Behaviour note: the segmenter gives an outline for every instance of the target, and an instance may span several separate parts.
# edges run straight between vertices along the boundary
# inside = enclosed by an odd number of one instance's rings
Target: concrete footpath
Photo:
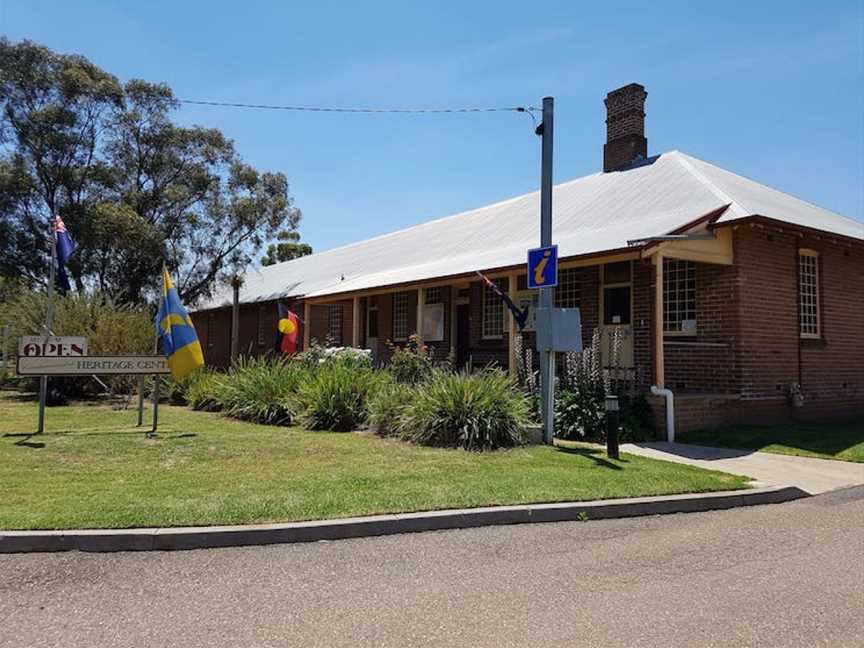
[[[797,487],[811,495],[864,484],[864,464],[858,463],[769,453],[763,452],[663,442],[648,442],[643,444],[623,444],[620,451],[661,460],[686,464],[729,473],[748,476],[756,480],[756,485],[767,486],[788,485]]]
[[[531,523],[592,520],[729,509],[737,507],[785,502],[807,496],[802,490],[787,485],[746,490],[606,500],[447,510],[317,521],[260,525],[44,531],[0,531],[0,553],[50,552],[76,550],[96,552],[174,550],[306,542],[377,536],[437,530]]]

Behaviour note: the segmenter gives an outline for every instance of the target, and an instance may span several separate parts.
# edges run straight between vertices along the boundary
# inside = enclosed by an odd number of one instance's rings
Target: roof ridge
[[[740,203],[710,181],[702,172],[695,168],[687,158],[692,157],[676,149],[669,152],[679,163],[682,167],[692,175],[723,203],[728,206],[726,210],[733,210],[739,218],[750,215],[748,211]]]
[[[720,171],[755,184],[762,188],[775,192],[794,199],[811,207],[820,210],[825,211],[850,223],[864,227],[864,223],[856,219],[827,208],[797,195],[768,184],[756,179],[731,170],[725,167],[703,159],[696,156],[685,153],[675,149],[673,152],[677,154],[678,159],[684,162],[686,158],[690,158],[704,164],[712,166]],[[745,216],[756,215],[768,216],[763,214],[752,214],[744,207]],[[694,169],[694,172],[701,176],[701,172]],[[739,207],[744,208],[737,200],[736,203]],[[692,167],[688,160],[687,164],[691,169]]]

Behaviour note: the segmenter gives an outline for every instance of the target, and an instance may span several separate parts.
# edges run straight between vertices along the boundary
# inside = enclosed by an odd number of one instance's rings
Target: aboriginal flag
[[[292,354],[296,353],[298,344],[297,343],[300,327],[299,317],[280,302],[278,305],[279,320],[275,347],[277,352],[284,354]]]

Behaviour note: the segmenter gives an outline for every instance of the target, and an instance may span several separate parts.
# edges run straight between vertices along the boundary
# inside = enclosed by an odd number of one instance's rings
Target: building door
[[[469,304],[457,304],[456,309],[456,363],[457,369],[461,369],[467,365],[469,359],[470,339],[470,313]]]
[[[632,263],[627,261],[602,265],[601,300],[601,359],[604,368],[634,369],[634,356],[632,318]]]
[[[377,365],[379,356],[378,345],[378,306],[371,306],[367,308],[366,337],[366,348],[371,350],[373,363]]]

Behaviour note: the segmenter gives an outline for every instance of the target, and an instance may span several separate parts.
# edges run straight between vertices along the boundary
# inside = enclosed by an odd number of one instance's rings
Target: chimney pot
[[[641,84],[631,83],[608,93],[604,102],[607,108],[607,141],[604,147],[603,171],[608,172],[618,170],[627,166],[637,160],[647,157],[647,140],[644,135],[644,106],[647,93]]]

